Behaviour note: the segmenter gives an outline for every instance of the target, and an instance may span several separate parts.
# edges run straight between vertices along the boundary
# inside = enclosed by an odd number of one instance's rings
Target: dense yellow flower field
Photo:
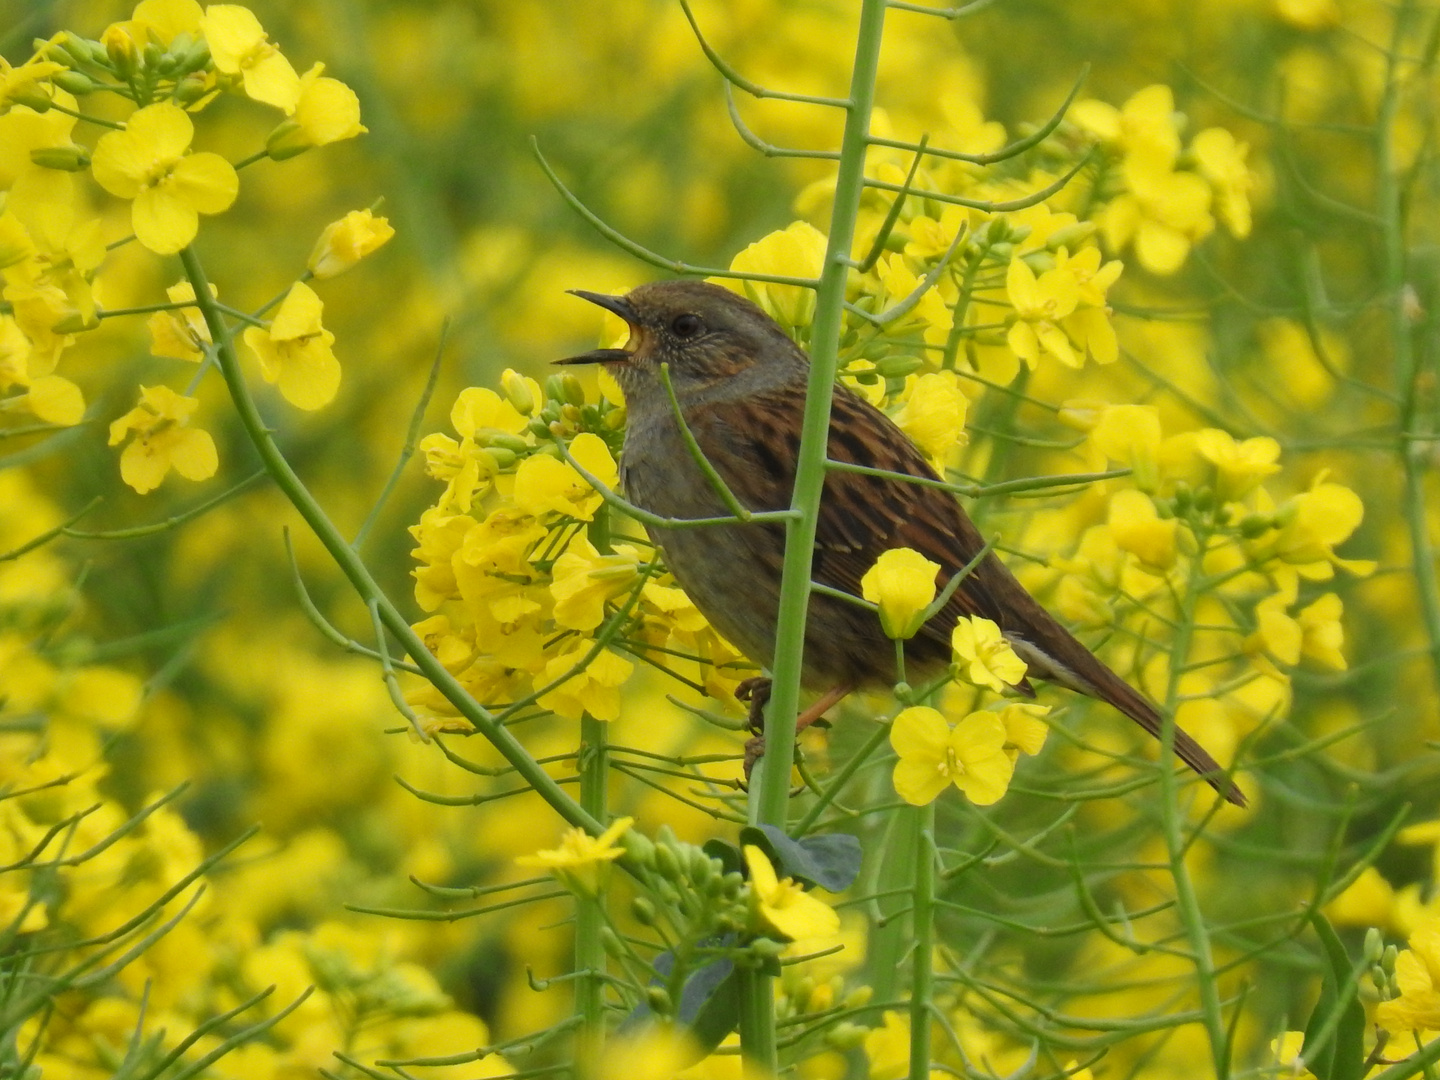
[[[0,0],[0,1076],[717,1076],[918,1077],[1422,1076],[1440,1062],[1440,581],[1436,581],[1438,8],[1410,0],[1148,0],[1141,2],[777,0],[251,4]],[[786,579],[776,657],[744,657],[681,589],[621,482],[628,408],[609,372],[548,362],[628,340],[623,321],[567,295],[703,276],[755,302],[832,377],[895,421],[1027,589],[1168,718],[1157,742],[1105,705],[1043,682],[1029,702],[1025,651],[981,615],[947,627],[949,670],[927,683],[905,666],[905,645],[965,582],[907,546],[884,552],[855,596],[897,648],[894,688],[853,693],[784,755],[796,714],[807,580]],[[761,662],[774,677],[766,754],[747,783],[745,690]],[[762,521],[814,522],[825,463],[822,419],[806,441],[794,505]],[[1173,759],[1177,724],[1214,756],[1238,789],[1230,803]],[[732,524],[752,516],[713,475]]]

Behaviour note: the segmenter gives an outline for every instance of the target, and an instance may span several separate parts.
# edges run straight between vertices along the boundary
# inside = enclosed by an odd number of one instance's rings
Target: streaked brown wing
[[[818,521],[813,572],[815,581],[859,596],[861,579],[884,550],[910,547],[941,566],[936,582],[941,589],[985,544],[950,492],[887,477],[831,470],[827,477]],[[687,415],[687,421],[740,501],[754,510],[788,507],[797,460],[804,400],[802,387],[787,387],[741,403],[710,404]],[[886,415],[843,387],[837,387],[833,401],[829,449],[830,459],[907,476],[939,479],[916,447]],[[921,632],[948,647],[949,630],[960,615],[981,615],[1001,622],[998,606],[983,583],[984,573],[970,577],[954,594],[946,609]],[[728,450],[718,455],[708,449],[721,446]]]

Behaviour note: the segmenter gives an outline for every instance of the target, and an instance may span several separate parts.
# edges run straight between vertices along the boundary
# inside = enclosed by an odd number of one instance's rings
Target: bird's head
[[[667,365],[676,394],[683,399],[732,382],[751,390],[787,381],[805,368],[806,358],[776,322],[749,300],[725,288],[699,281],[679,280],[643,284],[621,297],[576,290],[571,292],[620,316],[629,325],[630,337],[623,348],[596,350],[554,362],[561,364],[601,363],[612,373],[629,399],[651,396],[660,386],[660,365]]]

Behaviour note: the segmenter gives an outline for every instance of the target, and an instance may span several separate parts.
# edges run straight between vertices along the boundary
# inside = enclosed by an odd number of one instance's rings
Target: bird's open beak
[[[630,326],[631,336],[626,348],[616,349],[597,349],[572,357],[555,360],[554,364],[565,365],[599,363],[629,362],[632,357],[634,348],[638,343],[637,320],[635,311],[625,298],[581,290],[567,290],[572,294],[587,300],[619,316]]]

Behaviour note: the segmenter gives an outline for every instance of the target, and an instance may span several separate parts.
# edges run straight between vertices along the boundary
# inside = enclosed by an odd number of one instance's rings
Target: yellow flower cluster
[[[195,0],[141,0],[129,19],[110,25],[96,41],[59,33],[19,68],[6,67],[5,94],[0,101],[0,273],[4,306],[0,321],[0,414],[24,411],[49,426],[74,426],[86,416],[85,392],[56,368],[83,335],[90,346],[105,321],[120,314],[99,301],[107,292],[127,294],[125,256],[113,253],[132,239],[156,256],[181,254],[196,240],[201,217],[224,213],[234,205],[240,190],[239,170],[264,156],[276,161],[362,133],[357,96],[317,65],[300,77],[248,8],[225,3],[202,8]],[[121,477],[139,492],[152,491],[172,469],[190,480],[208,479],[219,466],[213,438],[191,422],[198,405],[193,383],[183,394],[161,385],[141,388],[142,404],[111,425],[112,446],[136,431],[121,457]],[[333,336],[320,322],[321,301],[302,279],[294,285],[270,324],[252,315],[244,336],[268,381],[278,382],[285,398],[302,409],[317,409],[334,398],[341,372],[331,350]],[[196,149],[196,118],[224,91],[236,91],[285,115],[258,155],[233,163],[216,150]],[[209,327],[183,301],[195,299],[193,280],[169,288],[169,304],[149,304],[155,355],[194,361],[213,349]],[[321,238],[304,277],[332,277],[382,244],[391,235],[387,224],[364,211],[336,223]],[[103,119],[115,111],[97,100],[109,94],[125,99],[121,120]],[[114,205],[95,209],[102,192],[124,202],[123,225]]]
[[[618,441],[623,409],[604,397],[588,396],[574,376],[552,377],[543,389],[533,380],[508,371],[502,378],[506,396],[481,387],[464,390],[450,411],[453,436],[435,433],[421,441],[430,474],[447,486],[414,528],[417,602],[433,615],[414,626],[418,634],[479,702],[497,708],[530,701],[572,720],[586,713],[606,721],[619,716],[622,687],[636,671],[636,660],[656,662],[717,697],[727,698],[744,673],[745,661],[710,626],[661,569],[645,539],[608,535],[609,513],[595,484],[613,490],[619,477],[611,443]],[[416,687],[409,699],[436,726],[452,720],[454,711],[432,687]]]

